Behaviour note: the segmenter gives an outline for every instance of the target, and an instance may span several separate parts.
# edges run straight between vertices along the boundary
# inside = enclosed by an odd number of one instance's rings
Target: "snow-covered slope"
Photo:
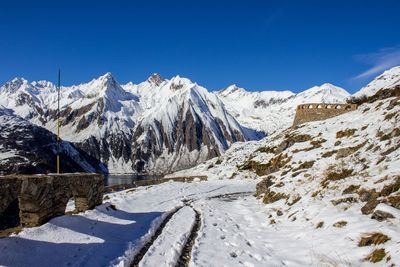
[[[371,96],[378,92],[381,89],[386,89],[395,87],[396,85],[400,85],[400,66],[396,66],[386,71],[377,77],[371,82],[366,86],[364,87],[359,91],[354,94],[355,97],[361,97],[365,95],[367,96]]]
[[[42,127],[37,126],[26,120],[13,114],[11,110],[0,107],[0,174],[19,173],[32,173],[55,172],[57,147],[56,136]],[[101,171],[105,167],[98,161],[70,143],[63,141],[60,145],[60,151],[61,163],[60,167],[63,172],[74,172],[78,171],[95,172]]]
[[[243,125],[247,127],[263,131],[269,134],[281,130],[290,126],[293,122],[296,106],[305,103],[343,103],[350,93],[341,88],[327,83],[320,86],[315,86],[300,93],[296,94],[289,91],[273,91],[249,92],[242,88],[232,85],[225,89],[218,92],[218,95],[221,99],[230,113]]]
[[[189,167],[222,153],[234,142],[243,141],[261,137],[256,132],[241,126],[225,109],[221,101],[212,93],[185,78],[176,77],[166,81],[157,74],[152,75],[148,80],[137,85],[131,83],[121,86],[110,73],[106,74],[90,82],[74,86],[61,88],[61,135],[63,139],[74,143],[92,156],[105,163],[110,173],[128,173],[140,171],[163,173]],[[17,78],[0,87],[0,105],[13,110],[20,116],[55,133],[57,122],[57,89],[51,82],[29,82],[21,78]]]
[[[302,240],[305,249],[313,250],[315,254],[307,265],[317,262],[330,262],[333,266],[348,262],[352,266],[367,266],[373,262],[378,262],[387,266],[397,265],[400,261],[400,253],[398,245],[400,241],[400,125],[400,97],[389,97],[360,105],[357,110],[327,120],[307,123],[278,132],[262,140],[233,145],[223,156],[208,161],[194,168],[176,173],[171,176],[204,175],[221,179],[228,178],[263,178],[262,182],[258,183],[256,194],[267,207],[266,220],[273,227],[277,229],[277,234],[285,232],[290,233],[292,229],[302,229],[302,233],[298,233],[296,240]],[[335,254],[329,254],[334,247]]]

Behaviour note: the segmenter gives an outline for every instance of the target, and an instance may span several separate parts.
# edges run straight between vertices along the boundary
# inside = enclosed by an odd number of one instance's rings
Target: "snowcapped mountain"
[[[296,94],[289,91],[273,91],[251,92],[233,85],[216,93],[220,98],[229,112],[243,125],[250,128],[265,132],[269,134],[289,127],[292,123],[294,118],[296,105],[306,103],[338,103],[345,102],[346,98],[350,96],[348,92],[341,88],[328,83],[319,86],[315,86],[300,93]]]
[[[14,114],[13,111],[0,106],[0,134],[1,138],[0,147],[0,174],[17,173],[34,173],[55,172],[57,145],[55,135],[43,128],[35,125],[28,121]],[[64,172],[74,172],[78,171],[95,172],[101,171],[106,168],[96,159],[88,155],[83,151],[68,142],[62,141],[60,145],[60,155],[62,159],[60,167]]]
[[[214,94],[209,92],[204,88],[189,80],[178,76],[174,77],[170,80],[164,80],[159,75],[155,75],[131,90],[138,93],[143,111],[133,134],[134,146],[137,150],[132,159],[139,163],[146,169],[155,169],[165,173],[178,168],[192,166],[197,163],[219,155],[233,143],[239,141],[245,141],[262,137],[254,131],[242,127],[225,109],[219,98]]]
[[[64,140],[72,142],[93,157],[106,164],[110,173],[128,173],[141,171],[163,173],[189,167],[222,153],[234,142],[263,137],[254,131],[241,126],[226,110],[217,96],[187,79],[177,76],[167,81],[157,74],[152,75],[144,82],[137,85],[131,83],[121,86],[109,72],[102,76],[87,83],[69,87],[62,87],[60,108],[61,124],[61,135]],[[0,105],[13,110],[18,115],[55,133],[57,122],[57,90],[51,82],[31,82],[17,78],[0,87]]]
[[[87,83],[61,88],[61,135],[64,140],[72,142],[91,156],[106,164],[109,172],[114,173],[148,172],[165,173],[193,166],[208,159],[220,155],[235,142],[260,139],[264,136],[260,132],[271,134],[291,126],[294,118],[296,105],[313,102],[338,103],[345,102],[349,95],[344,89],[327,83],[320,86],[316,86],[296,94],[290,91],[271,91],[251,92],[233,85],[218,92],[211,92],[188,79],[177,76],[168,80],[155,73],[145,81],[138,84],[130,82],[121,86],[110,72]],[[0,87],[0,105],[12,110],[19,116],[55,133],[57,122],[57,91],[55,85],[47,81],[29,82],[21,78],[17,78]],[[377,78],[366,87],[370,90],[399,83],[400,66],[386,72]]]
[[[382,89],[386,89],[395,87],[396,85],[400,85],[400,66],[396,66],[386,71],[377,77],[371,82],[366,86],[361,89],[361,90],[354,94],[355,97],[370,96],[374,95],[378,90]]]

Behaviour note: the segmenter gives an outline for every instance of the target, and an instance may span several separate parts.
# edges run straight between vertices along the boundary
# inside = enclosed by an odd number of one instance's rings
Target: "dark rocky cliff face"
[[[138,125],[132,137],[132,161],[136,170],[141,172],[149,169],[149,162],[154,162],[167,152],[167,157],[166,162],[174,162],[158,169],[149,170],[153,173],[162,172],[170,172],[190,167],[204,160],[219,156],[223,151],[229,147],[229,143],[246,140],[240,132],[227,129],[220,119],[216,118],[213,122],[212,129],[208,128],[197,113],[189,110],[185,114],[181,108],[176,119],[173,123],[174,127],[172,132],[168,133],[164,128],[160,122],[155,120],[151,127],[146,127],[142,125]],[[197,157],[188,158],[188,152],[198,152]],[[206,147],[207,155],[200,155],[201,150]],[[223,147],[218,146],[216,137]]]
[[[56,136],[44,128],[34,125],[14,115],[9,111],[4,109],[0,109],[0,125],[1,141],[0,152],[13,155],[5,159],[0,159],[0,174],[21,173],[25,174],[38,173],[43,173],[56,172],[56,160],[57,144]],[[95,171],[100,172],[105,170],[105,166],[99,161],[92,157],[82,150],[70,143],[63,141],[60,147],[60,167],[62,172],[76,172]]]

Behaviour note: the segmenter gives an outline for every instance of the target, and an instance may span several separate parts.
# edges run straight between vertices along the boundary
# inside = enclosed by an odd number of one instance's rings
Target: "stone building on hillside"
[[[318,121],[323,120],[337,116],[357,109],[357,104],[337,104],[315,103],[309,103],[307,104],[302,104],[297,106],[293,126],[312,121]]]

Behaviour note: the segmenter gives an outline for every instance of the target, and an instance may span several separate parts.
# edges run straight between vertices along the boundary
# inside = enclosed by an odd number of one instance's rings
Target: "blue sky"
[[[117,1],[94,0],[24,1],[0,1],[0,85],[18,75],[33,80],[55,80],[58,67],[62,69],[63,84],[69,85],[88,81],[109,71],[122,83],[132,81],[136,83],[144,80],[152,73],[157,72],[167,78],[177,75],[187,77],[212,90],[220,89],[234,83],[249,90],[288,89],[297,92],[318,84],[329,82],[354,92],[384,70],[400,63],[400,35],[399,27],[400,1],[395,0],[357,1],[350,0],[302,1],[256,1],[252,0],[206,1]]]

